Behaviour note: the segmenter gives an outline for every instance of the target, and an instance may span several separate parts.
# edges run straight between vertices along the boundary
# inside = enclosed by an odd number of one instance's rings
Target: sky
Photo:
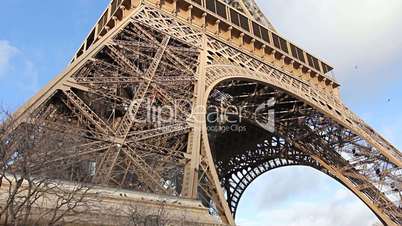
[[[341,84],[341,97],[347,105],[400,149],[402,148],[402,45],[402,0],[396,0],[370,0],[256,0],[280,34],[317,56],[326,60],[335,68],[335,76]],[[61,1],[45,0],[37,1],[15,0],[2,0],[0,27],[0,104],[13,111],[32,96],[50,80],[64,69],[110,0],[75,0]],[[325,175],[312,169],[301,167],[291,167],[272,171],[260,177],[247,189],[238,209],[237,223],[242,226],[280,226],[284,225],[299,226],[361,226],[371,225],[377,222],[375,216],[356,198],[347,190]]]

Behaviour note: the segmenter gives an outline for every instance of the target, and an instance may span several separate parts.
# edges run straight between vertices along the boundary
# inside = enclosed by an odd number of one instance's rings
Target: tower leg
[[[194,97],[192,109],[192,114],[190,118],[192,126],[192,130],[189,134],[188,140],[187,153],[191,156],[191,160],[187,164],[185,167],[183,182],[182,196],[193,199],[197,198],[198,178],[198,174],[200,161],[201,141],[201,130],[204,120],[206,112],[203,103],[205,92],[206,67],[207,63],[207,38],[204,34],[203,39],[203,49],[200,55],[200,62],[198,70],[197,75],[198,76],[194,91]]]

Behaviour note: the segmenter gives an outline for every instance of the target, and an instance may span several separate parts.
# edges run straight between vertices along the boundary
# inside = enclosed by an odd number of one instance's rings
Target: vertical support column
[[[263,44],[259,52],[260,52],[259,55],[261,58],[264,58],[266,53],[265,52],[266,46],[267,45]]]
[[[220,34],[220,29],[219,25],[220,27],[220,22],[222,21],[218,20],[216,21],[215,22],[215,34],[219,34],[218,35]]]
[[[296,75],[300,78],[304,77],[303,76],[303,70],[302,72],[303,68],[303,65],[299,65],[296,71],[297,71]]]
[[[176,15],[177,13],[177,0],[173,0],[172,4],[172,8],[171,12]]]
[[[256,39],[253,38],[251,41],[251,52],[254,53],[255,53],[256,47],[255,45]]]
[[[192,19],[192,13],[193,5],[190,5],[188,8],[188,12],[187,21],[190,21],[191,23]]]
[[[227,40],[230,41],[231,41],[233,37],[231,36],[233,36],[232,33],[233,27],[231,26],[229,26],[228,31],[228,35],[229,33]]]
[[[127,10],[125,6],[123,4],[119,6],[120,11],[121,9],[122,15],[122,19],[126,17]]]
[[[205,93],[206,65],[207,65],[207,38],[205,34],[202,41],[203,43],[203,49],[200,56],[200,63],[198,69],[198,79],[195,86],[194,92],[194,96],[192,109],[191,122],[194,125],[189,135],[188,140],[187,153],[191,156],[191,160],[186,164],[185,168],[183,181],[182,196],[188,198],[197,199],[198,179],[198,174],[200,161],[201,143],[201,138],[202,128],[206,112],[206,106],[203,106],[203,102]]]
[[[239,46],[242,47],[243,47],[245,43],[244,38],[245,34],[243,32],[241,33],[240,34],[240,42]]]
[[[276,58],[275,60],[275,58],[276,50],[272,50],[271,54],[266,54],[266,60],[272,64],[275,65]]]
[[[281,61],[281,66],[280,64],[281,69],[285,70],[286,66],[285,57],[286,59],[285,55],[282,55],[281,58],[280,63]]]
[[[201,26],[205,31],[207,27],[207,23],[206,19],[207,13],[204,12],[202,15],[202,24]]]

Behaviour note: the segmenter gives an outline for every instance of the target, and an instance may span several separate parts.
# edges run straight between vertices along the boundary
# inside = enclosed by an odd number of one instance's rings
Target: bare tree
[[[4,225],[47,225],[51,226],[64,224],[67,219],[74,221],[74,216],[87,209],[87,199],[90,186],[85,184],[87,175],[75,164],[68,161],[55,161],[53,153],[75,141],[64,138],[53,131],[49,131],[34,122],[17,124],[6,111],[1,109],[0,137],[0,223]],[[70,182],[64,182],[67,178],[72,179]]]
[[[171,210],[168,209],[168,202],[165,200],[163,200],[151,208],[148,208],[144,206],[135,205],[130,205],[128,209],[125,214],[128,216],[128,222],[124,222],[124,224],[119,224],[126,226],[196,226],[205,225],[207,224],[198,223],[194,222],[194,219],[189,219],[185,211],[180,215],[172,215]]]
[[[116,225],[123,226],[172,226],[172,225],[176,226],[180,219],[175,219],[169,212],[167,208],[167,201],[159,201],[156,205],[148,206],[138,203],[125,205],[125,207],[120,206],[109,211],[115,216],[116,220]]]

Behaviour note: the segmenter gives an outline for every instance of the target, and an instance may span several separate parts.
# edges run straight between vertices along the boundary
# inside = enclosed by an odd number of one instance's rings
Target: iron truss
[[[283,57],[278,57],[278,52],[272,51],[270,60],[260,57],[238,45],[219,39],[191,19],[178,18],[181,11],[164,9],[161,3],[153,4],[143,1],[130,10],[126,3],[130,1],[119,1],[123,5],[117,10],[118,14],[111,22],[100,24],[108,32],[99,31],[100,38],[69,66],[67,70],[55,79],[13,116],[17,123],[1,139],[11,154],[22,150],[21,141],[28,139],[27,147],[38,162],[50,158],[45,165],[32,163],[32,173],[50,172],[56,178],[66,180],[76,180],[77,171],[88,173],[86,183],[189,198],[198,199],[224,222],[233,225],[237,207],[244,191],[255,178],[275,168],[296,165],[309,166],[321,171],[340,182],[358,196],[386,225],[398,225],[402,223],[401,199],[402,183],[401,178],[402,156],[400,152],[343,105],[339,98],[311,81],[302,78],[293,67],[288,67]],[[231,117],[239,121],[229,124],[225,121],[206,122],[206,114],[216,113],[229,106],[234,106],[243,109],[241,116],[236,118],[236,112],[229,112]],[[260,125],[271,121],[274,114],[274,127],[272,131]],[[246,129],[242,131],[227,131],[224,126],[233,126]],[[31,136],[22,138],[21,131],[29,131]],[[274,104],[260,109],[269,100],[274,100]],[[158,121],[153,116],[154,109],[162,109],[157,112]],[[206,106],[218,106],[213,111]],[[180,8],[192,10],[191,6]]]
[[[61,174],[63,180],[71,172],[91,163],[96,165],[96,174],[92,175],[92,182],[97,184],[157,193],[174,195],[180,193],[180,181],[182,181],[183,167],[188,159],[185,152],[187,136],[190,126],[186,120],[191,113],[190,102],[193,97],[193,90],[199,58],[199,49],[168,35],[137,23],[130,23],[125,29],[112,39],[93,57],[89,59],[77,72],[73,73],[55,93],[30,114],[29,119],[19,126],[35,128],[33,135],[41,141],[33,147],[39,159],[45,155],[51,155],[46,167],[54,172],[62,169],[50,169],[62,164],[57,164],[66,161],[71,163],[71,167]],[[177,111],[174,120],[157,124],[148,119],[151,110],[160,106],[169,107]],[[48,153],[49,147],[45,147],[40,143],[50,138],[59,140],[60,145],[55,152]],[[10,135],[7,141],[11,148],[20,138]],[[161,117],[170,117],[163,111]],[[14,132],[18,135],[18,128]],[[41,154],[42,150],[47,151]]]
[[[221,131],[213,134],[211,139],[213,151],[221,183],[225,190],[231,211],[235,215],[238,203],[242,194],[252,181],[265,172],[280,167],[291,165],[301,165],[313,167],[324,172],[346,186],[368,204],[374,203],[395,221],[400,222],[401,176],[401,168],[388,161],[388,160],[361,138],[303,102],[279,89],[255,82],[234,80],[222,83],[215,88],[229,97],[230,102],[226,101],[225,106],[233,105],[241,106],[243,110],[241,125],[246,126],[245,132],[233,132]],[[255,114],[257,108],[273,98],[276,105],[269,107],[274,111],[275,123],[275,133],[269,132],[256,123],[270,121],[268,112]],[[216,104],[214,98],[210,98],[211,104]],[[245,140],[249,141],[246,145],[242,144]]]

